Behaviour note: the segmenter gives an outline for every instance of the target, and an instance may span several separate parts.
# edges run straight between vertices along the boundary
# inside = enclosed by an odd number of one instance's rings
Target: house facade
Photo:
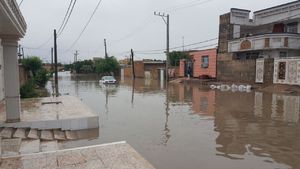
[[[5,104],[6,114],[6,118],[7,122],[14,122],[20,120],[20,95],[19,88],[20,90],[19,73],[19,66],[17,52],[19,39],[24,37],[26,30],[27,26],[25,21],[19,9],[17,2],[14,0],[1,0],[0,3],[0,98],[2,109]]]
[[[300,0],[292,2],[254,12],[252,18],[250,18],[250,10],[232,8],[229,13],[220,16],[219,33],[218,58],[217,64],[218,68],[217,76],[219,80],[226,81],[240,81],[251,82],[260,81],[256,79],[257,73],[256,59],[272,59],[274,60],[286,58],[300,58]],[[268,74],[271,72],[261,72],[261,74]],[[274,69],[269,71],[276,73]]]
[[[217,69],[216,68],[217,54],[217,50],[218,49],[215,48],[211,49],[193,51],[189,51],[190,59],[184,59],[180,60],[179,76],[183,77],[187,76],[188,72],[190,72],[190,76],[196,78],[216,78],[216,73]]]

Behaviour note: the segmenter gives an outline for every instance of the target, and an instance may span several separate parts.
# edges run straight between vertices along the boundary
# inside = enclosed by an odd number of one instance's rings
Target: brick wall
[[[153,79],[157,79],[160,77],[158,76],[159,70],[157,69],[165,69],[165,65],[164,63],[160,64],[159,63],[155,64],[149,64],[145,63],[144,66],[145,71],[149,71],[151,74],[151,78]]]
[[[230,13],[228,13],[220,16],[219,27],[219,35],[218,52],[221,53],[227,53],[228,51],[228,40],[231,40],[233,37],[233,26],[234,25],[230,24]]]
[[[136,61],[134,62],[135,70],[135,74],[137,78],[144,78],[144,65],[143,61]],[[127,77],[132,77],[132,66],[128,66],[124,68],[124,76]]]
[[[232,60],[230,61],[217,61],[217,80],[220,81],[230,82],[234,82],[251,83],[251,84],[255,83],[256,69],[256,60]]]
[[[183,58],[181,61],[180,59],[180,64],[179,73],[179,77],[185,77],[185,61]]]

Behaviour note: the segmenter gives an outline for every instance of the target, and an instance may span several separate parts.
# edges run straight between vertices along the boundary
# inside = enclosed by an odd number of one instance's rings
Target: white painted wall
[[[229,40],[228,47],[228,51],[231,52],[239,52],[244,51],[240,49],[241,43],[245,40],[249,40],[251,43],[251,49],[247,49],[246,51],[253,50],[265,50],[265,46],[264,48],[265,42],[265,38],[270,38],[269,49],[293,49],[299,50],[300,48],[300,36],[295,35],[291,34],[267,34],[265,35],[253,36],[251,37],[243,38],[230,41]],[[286,37],[288,38],[288,46],[287,48],[284,46],[284,42]]]
[[[262,11],[254,12],[254,21],[256,25],[261,25],[271,23],[282,20],[297,18],[299,18],[300,10],[300,1],[294,1],[296,2],[285,5],[277,7]]]
[[[2,42],[0,38],[0,101],[2,101],[3,100],[5,96],[4,91],[4,69],[3,64],[4,66],[3,59],[3,51]]]

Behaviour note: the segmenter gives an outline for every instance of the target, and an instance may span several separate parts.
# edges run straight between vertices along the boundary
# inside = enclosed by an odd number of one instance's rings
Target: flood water
[[[156,81],[138,79],[134,82],[130,79],[121,80],[119,85],[106,87],[99,84],[97,77],[72,77],[67,73],[61,73],[59,80],[60,93],[77,96],[95,112],[100,115],[100,134],[98,139],[81,141],[68,145],[71,147],[92,145],[126,140],[132,146],[157,169],[283,169],[300,169],[300,131],[299,118],[300,96],[283,95],[257,92],[246,93],[236,92],[224,92],[206,89],[191,85],[170,85],[167,93],[163,85]]]

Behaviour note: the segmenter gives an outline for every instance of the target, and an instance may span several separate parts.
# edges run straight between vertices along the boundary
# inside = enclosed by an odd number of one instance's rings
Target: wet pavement
[[[130,169],[155,169],[129,145],[125,142],[117,142],[119,143],[114,143],[103,145],[79,148],[68,150],[63,150],[27,155],[22,155],[11,158],[5,158],[1,159],[0,168],[7,169],[108,169],[106,168],[123,169],[127,168]]]
[[[99,113],[100,119],[99,139],[95,139],[76,141],[66,144],[64,148],[71,148],[125,140],[157,169],[180,169],[184,168],[191,169],[201,168],[206,169],[221,169],[225,168],[236,169],[283,169],[300,169],[300,128],[299,121],[300,97],[293,95],[282,95],[258,92],[224,92],[187,85],[170,85],[167,93],[164,85],[157,81],[138,79],[134,82],[130,79],[122,79],[119,85],[107,87],[99,84],[99,77],[72,77],[67,73],[62,73],[60,77],[60,93],[79,97],[85,103],[95,112]],[[51,90],[51,84],[48,89]]]

